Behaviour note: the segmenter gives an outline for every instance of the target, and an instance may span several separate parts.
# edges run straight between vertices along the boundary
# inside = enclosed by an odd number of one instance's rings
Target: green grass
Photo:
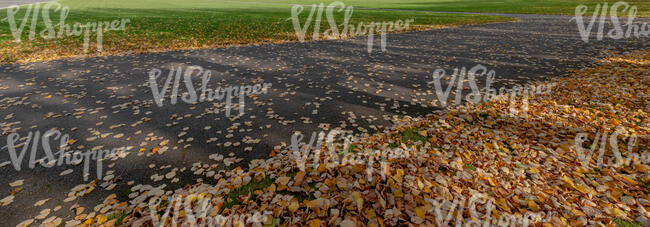
[[[224,208],[231,208],[232,206],[241,204],[237,199],[238,196],[251,194],[251,199],[255,199],[257,201],[252,193],[257,190],[263,190],[273,184],[273,179],[267,177],[257,182],[252,181],[238,188],[232,190],[229,194],[225,196],[226,200],[224,203]],[[305,200],[311,200],[316,199],[313,193],[309,193],[308,195],[298,192],[280,191],[279,194],[287,195],[291,195],[295,197],[299,202],[303,202]],[[292,171],[287,174],[287,177],[294,178],[299,171]],[[315,183],[311,183],[308,185],[312,188],[315,187]]]
[[[346,156],[344,155],[356,153],[355,150],[356,148],[357,150],[357,145],[355,144],[351,144],[348,148],[343,151],[339,152],[339,155]]]
[[[407,129],[402,132],[397,134],[395,138],[399,138],[399,141],[397,142],[389,143],[388,148],[392,149],[396,148],[400,146],[398,142],[399,142],[400,141],[404,143],[409,144],[413,143],[417,141],[422,141],[420,142],[425,143],[427,142],[429,138],[421,135],[417,132],[422,129],[413,128],[409,128],[411,129]]]
[[[623,219],[616,218],[615,220],[614,218],[614,223],[619,227],[642,227],[642,225],[638,223],[634,222],[627,221]]]
[[[292,195],[294,197],[301,203],[305,200],[312,200],[316,199],[315,195],[313,193],[309,193],[308,195],[298,192],[282,191],[283,192],[278,192],[278,194],[288,195]],[[310,187],[312,187],[316,184],[314,184]]]
[[[124,198],[128,198],[128,195],[132,193],[132,192],[131,188],[129,188],[125,190],[121,193],[120,192],[120,196]]]
[[[645,188],[648,194],[650,194],[650,182],[644,182],[643,180],[639,179],[636,181],[640,183],[638,184],[642,184],[640,185]]]
[[[557,14],[574,15],[576,6],[582,4],[586,5],[593,10],[596,4],[607,2],[610,6],[619,0],[516,0],[371,0],[346,0],[341,2],[343,2],[347,5],[358,7],[421,10],[464,12],[481,12],[504,13],[550,14]],[[629,4],[638,7],[638,16],[650,16],[650,1],[644,0],[626,0]],[[318,0],[249,0],[247,1],[262,2],[284,3],[288,2],[302,4],[320,4],[321,2],[328,4],[335,1],[331,0],[324,1]]]
[[[291,15],[291,5],[209,0],[98,0],[94,1],[80,0],[58,0],[62,5],[70,8],[69,14],[65,21],[68,24],[118,20],[127,17],[130,21],[124,31],[111,31],[104,33],[103,42],[104,51],[100,53],[96,52],[95,35],[91,33],[89,53],[83,53],[83,37],[79,36],[65,37],[48,40],[40,39],[28,40],[29,24],[25,26],[22,36],[23,42],[14,43],[8,20],[0,21],[0,59],[0,63],[21,62],[89,55],[109,55],[118,53],[215,47],[233,45],[294,41],[298,41],[291,21],[286,21]],[[389,11],[355,10],[349,24],[355,25],[361,22],[375,22],[414,19],[412,29],[445,25],[462,25],[511,20],[511,18],[474,15]],[[60,13],[50,9],[50,17],[55,25],[60,21]],[[19,25],[26,11],[24,5],[15,17]],[[40,16],[35,28],[38,33],[46,27]],[[343,12],[335,13],[336,22],[340,24],[343,20]],[[7,17],[7,9],[0,9],[0,20]],[[323,15],[323,22],[320,31],[322,32],[329,27]],[[308,7],[300,16],[303,23],[309,12]],[[306,38],[310,40],[313,30],[307,30]]]
[[[129,214],[125,212],[121,212],[119,213],[113,213],[107,216],[107,221],[109,221],[113,219],[117,219],[116,223],[115,221],[115,226],[121,226],[124,220],[128,215]]]
[[[420,141],[424,143],[430,138],[423,136],[418,133],[418,129],[414,129],[412,128],[406,130],[399,135],[403,142],[413,142]]]
[[[226,200],[224,203],[224,208],[230,208],[233,206],[241,203],[236,199],[241,195],[247,195],[257,190],[262,190],[267,187],[274,183],[270,177],[266,177],[258,182],[252,181],[240,187],[233,190],[226,196]],[[251,195],[251,199],[255,199],[256,195]]]

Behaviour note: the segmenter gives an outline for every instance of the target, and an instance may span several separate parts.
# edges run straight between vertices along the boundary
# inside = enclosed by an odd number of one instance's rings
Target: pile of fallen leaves
[[[405,118],[390,129],[377,134],[358,137],[351,151],[343,153],[359,154],[399,147],[409,152],[407,157],[377,157],[375,162],[343,165],[328,165],[323,161],[329,158],[328,146],[321,146],[320,161],[308,160],[304,172],[298,167],[293,151],[274,150],[269,160],[252,160],[247,171],[240,168],[218,175],[217,185],[200,184],[173,191],[147,185],[137,185],[131,188],[130,201],[119,202],[113,194],[96,207],[77,214],[68,224],[147,226],[163,222],[168,225],[190,221],[199,224],[212,223],[211,218],[219,216],[230,217],[228,225],[241,225],[240,220],[249,221],[247,225],[326,226],[391,226],[419,224],[430,225],[469,223],[503,225],[514,223],[519,226],[529,223],[538,226],[616,225],[621,222],[649,225],[650,215],[650,158],[647,154],[650,141],[650,51],[645,51],[604,59],[601,66],[574,71],[570,77],[551,79],[556,85],[549,93],[511,100],[499,100],[450,108],[443,113],[420,118]],[[616,158],[609,138],[602,145],[598,135],[619,133],[619,138],[638,138],[632,146],[620,141],[620,153],[626,157],[640,156],[641,161],[618,165],[603,165],[598,162],[612,163]],[[586,135],[585,150],[595,149],[584,165],[579,158],[583,153],[574,142],[579,134]],[[528,109],[513,114],[510,108],[524,106]],[[210,166],[193,166],[193,171]],[[525,216],[532,212],[539,216]]]

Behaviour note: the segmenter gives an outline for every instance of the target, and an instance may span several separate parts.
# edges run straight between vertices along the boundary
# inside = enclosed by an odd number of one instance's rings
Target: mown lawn
[[[198,0],[97,0],[93,1],[81,0],[60,0],[59,3],[70,8],[65,23],[72,25],[76,22],[84,24],[88,22],[109,21],[129,18],[126,30],[105,32],[103,38],[103,52],[97,52],[95,43],[96,39],[95,33],[91,33],[88,52],[84,53],[83,36],[64,37],[46,40],[37,36],[32,40],[28,39],[31,20],[30,16],[22,33],[21,42],[15,42],[8,22],[6,9],[0,9],[0,63],[25,62],[79,56],[108,55],[121,53],[215,47],[239,44],[297,41],[292,22],[287,20],[291,15],[291,5],[283,4]],[[448,14],[415,12],[355,10],[349,24],[356,24],[360,22],[375,22],[414,19],[410,30],[415,30],[440,26],[462,25],[511,20],[505,17],[492,17],[476,15]],[[50,16],[53,25],[59,23],[60,12],[50,9]],[[19,26],[26,11],[25,5],[14,17]],[[46,27],[40,14],[35,29],[38,33]],[[300,15],[302,24],[309,13],[310,7],[306,7],[304,12]],[[334,14],[337,23],[343,22],[344,12]],[[328,28],[324,14],[321,32]],[[307,40],[313,32],[310,28],[307,32]]]
[[[358,7],[383,8],[421,10],[442,11],[467,12],[519,13],[532,14],[557,14],[574,15],[576,6],[583,4],[589,7],[592,11],[597,4],[601,4],[607,2],[610,6],[618,1],[616,0],[515,0],[344,0],[344,4]],[[650,1],[646,0],[625,0],[629,5],[637,7],[637,16],[642,16],[646,17],[650,16]],[[241,0],[244,1],[256,2],[279,3],[316,4],[324,3],[329,4],[335,0]]]

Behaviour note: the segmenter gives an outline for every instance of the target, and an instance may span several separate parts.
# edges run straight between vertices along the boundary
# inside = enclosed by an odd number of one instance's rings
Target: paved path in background
[[[309,134],[327,126],[359,131],[378,129],[390,125],[390,118],[408,115],[421,115],[442,109],[431,104],[436,100],[434,88],[426,83],[432,80],[433,71],[440,68],[450,72],[457,68],[481,64],[496,71],[496,87],[566,75],[569,69],[589,66],[605,55],[608,50],[622,51],[649,48],[648,38],[614,40],[607,38],[599,42],[595,37],[588,43],[581,41],[576,25],[563,16],[511,15],[521,21],[388,35],[386,52],[380,51],[377,37],[373,53],[367,53],[367,38],[223,48],[63,60],[19,65],[0,65],[0,122],[4,133],[0,145],[5,146],[6,134],[13,130],[24,136],[29,132],[44,131],[54,128],[69,134],[76,142],[70,146],[82,151],[97,146],[108,148],[131,146],[135,147],[126,158],[104,162],[104,167],[114,178],[99,181],[94,192],[70,202],[62,202],[72,187],[83,182],[81,174],[83,165],[27,168],[27,155],[20,172],[15,170],[5,149],[0,154],[0,186],[0,200],[15,189],[7,184],[24,178],[23,190],[15,194],[15,202],[0,208],[5,226],[11,226],[37,215],[43,209],[61,206],[60,210],[49,214],[70,218],[69,207],[77,203],[89,209],[113,192],[124,200],[128,194],[127,182],[132,181],[136,184],[167,185],[165,190],[172,190],[200,178],[205,182],[215,182],[214,177],[194,175],[190,169],[194,163],[218,164],[217,170],[228,166],[223,162],[209,159],[212,154],[233,155],[244,160],[267,157],[270,150],[283,142],[289,143],[293,131]],[[163,107],[156,106],[147,79],[151,68],[160,68],[166,78],[170,66],[198,65],[213,72],[209,87],[262,83],[273,83],[270,93],[244,99],[247,108],[243,117],[225,117],[223,102],[189,104],[182,102],[172,105],[166,100]],[[151,175],[164,175],[175,169],[179,170],[175,177],[180,181],[172,183],[170,179],[152,182]],[[40,207],[32,206],[36,201],[50,198]],[[154,148],[167,151],[161,154],[150,154]],[[58,175],[71,167],[74,172],[64,176]],[[90,168],[91,177],[95,176],[94,163]],[[479,78],[479,87],[483,87],[485,78]],[[45,156],[39,147],[37,158]],[[201,82],[195,77],[195,87]]]

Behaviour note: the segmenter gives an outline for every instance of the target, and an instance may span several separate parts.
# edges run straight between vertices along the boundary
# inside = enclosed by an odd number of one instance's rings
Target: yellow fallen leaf
[[[358,211],[361,211],[363,207],[364,201],[359,191],[354,191],[356,192],[352,192],[352,197],[354,202],[355,201]]]
[[[535,202],[536,201],[531,200],[527,200],[528,207],[532,210],[532,211],[537,212],[541,209],[540,208]]]
[[[312,219],[309,223],[309,227],[318,227],[322,226],[321,220],[319,219]]]
[[[610,215],[614,216],[615,217],[625,217],[626,215],[623,211],[617,208],[611,208],[610,211]]]
[[[581,211],[577,209],[572,209],[571,211],[574,215],[579,216],[583,216],[585,215],[584,212]]]
[[[563,176],[562,181],[564,182],[572,188],[575,188],[575,185],[573,181],[566,176]]]
[[[511,212],[509,206],[507,205],[507,201],[503,198],[498,198],[500,199],[496,199],[496,204],[498,208],[509,213]]]
[[[393,194],[396,197],[403,197],[404,195],[402,191],[400,189],[396,188],[392,188]]]
[[[558,147],[565,151],[569,151],[570,149],[568,144],[562,144]]]
[[[423,207],[417,207],[415,211],[415,215],[420,218],[425,219],[425,211]]]
[[[619,175],[621,179],[629,184],[633,185],[637,185],[639,183],[631,179],[624,175]]]
[[[493,186],[497,186],[497,183],[495,179],[491,176],[487,178],[490,185]]]
[[[102,224],[107,221],[107,217],[100,215],[99,214],[96,218],[97,220],[97,224]]]
[[[589,191],[587,188],[581,185],[579,185],[575,187],[575,189],[583,193],[587,194]]]
[[[311,209],[319,207],[320,204],[318,200],[316,198],[315,200],[307,201],[305,201],[305,206]]]
[[[296,211],[297,211],[298,207],[299,209],[299,203],[297,201],[294,201],[290,202],[290,203],[288,207],[288,210],[292,213]]]
[[[647,171],[647,170],[644,165],[643,165],[639,163],[635,165],[634,164],[634,168],[636,171],[643,172]]]

